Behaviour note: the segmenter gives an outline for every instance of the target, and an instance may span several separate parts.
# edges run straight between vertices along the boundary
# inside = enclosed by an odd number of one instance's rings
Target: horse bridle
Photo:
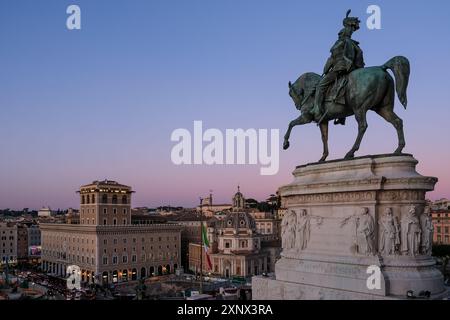
[[[298,109],[302,109],[301,108],[312,95],[313,94],[315,90],[310,90],[310,91],[306,97],[300,102],[300,107],[299,105]],[[297,91],[295,87],[293,85],[291,88],[297,96],[300,96]]]

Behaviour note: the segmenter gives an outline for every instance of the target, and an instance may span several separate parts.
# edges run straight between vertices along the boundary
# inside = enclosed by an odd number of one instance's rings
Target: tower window
[[[91,196],[91,203],[95,203],[95,196],[93,193]]]
[[[85,204],[85,197],[83,194],[81,197],[81,204]]]
[[[106,204],[108,202],[108,198],[107,194],[103,194],[102,197],[102,203]]]
[[[122,197],[122,204],[127,204],[127,197],[128,196],[124,195]]]
[[[115,204],[117,204],[117,195],[113,195],[112,199],[112,203]]]

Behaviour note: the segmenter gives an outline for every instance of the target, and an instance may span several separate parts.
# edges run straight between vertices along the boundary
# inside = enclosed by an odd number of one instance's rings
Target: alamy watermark
[[[277,129],[226,129],[224,134],[221,130],[214,128],[209,128],[203,132],[203,121],[194,121],[193,130],[193,134],[188,130],[183,128],[179,128],[173,131],[171,135],[171,140],[178,143],[173,146],[171,153],[171,161],[176,165],[199,165],[203,164],[210,165],[229,165],[238,164],[261,165],[260,172],[261,175],[274,175],[278,173],[279,167],[279,130]]]
[[[81,28],[81,8],[77,5],[69,5],[66,10],[66,13],[69,14],[66,21],[66,26],[68,30],[80,30]]]
[[[69,265],[66,270],[68,277],[66,280],[67,288],[70,290],[76,289],[79,290],[81,289],[81,270],[79,266],[75,265]]]
[[[381,289],[381,270],[379,266],[375,265],[371,265],[367,267],[366,274],[370,274],[366,281],[366,285],[369,290],[377,290]]]
[[[366,13],[370,15],[367,19],[366,21],[366,25],[369,30],[373,30],[377,29],[377,30],[381,29],[381,8],[377,5],[369,5],[366,11]]]
[[[81,30],[81,10],[80,5],[72,4],[67,7],[66,12],[69,16],[67,17],[66,24],[67,29],[72,30]],[[381,10],[380,6],[372,4],[368,6],[366,12],[369,16],[366,21],[366,25],[369,30],[381,29]]]

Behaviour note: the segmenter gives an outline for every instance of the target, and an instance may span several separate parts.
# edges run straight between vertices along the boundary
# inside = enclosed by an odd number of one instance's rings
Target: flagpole
[[[203,292],[203,213],[202,206],[203,198],[200,197],[200,233],[201,241],[200,260],[200,289],[199,291],[201,295]]]

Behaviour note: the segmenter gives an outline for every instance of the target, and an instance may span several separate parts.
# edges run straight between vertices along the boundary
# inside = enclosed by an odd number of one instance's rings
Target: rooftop
[[[110,187],[127,188],[131,188],[130,186],[124,185],[112,180],[108,180],[106,179],[102,181],[100,181],[96,180],[89,184],[83,185],[79,188],[94,187],[103,187],[107,186]]]

